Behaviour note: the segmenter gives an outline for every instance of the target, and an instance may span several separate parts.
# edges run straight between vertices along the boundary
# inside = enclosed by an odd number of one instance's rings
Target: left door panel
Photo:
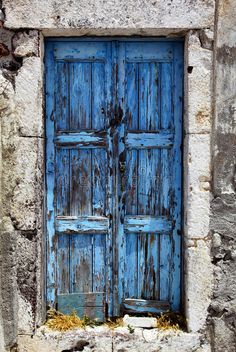
[[[111,42],[80,42],[79,49],[75,42],[55,42],[47,41],[46,46],[46,54],[45,58],[46,72],[46,167],[47,202],[47,293],[48,303],[57,307],[60,312],[69,313],[74,309],[81,316],[85,315],[104,320],[107,305],[112,306],[110,293],[112,236],[111,229],[111,209],[112,173],[107,171],[112,170],[112,153],[111,132],[109,126],[109,113],[112,109],[112,83]]]

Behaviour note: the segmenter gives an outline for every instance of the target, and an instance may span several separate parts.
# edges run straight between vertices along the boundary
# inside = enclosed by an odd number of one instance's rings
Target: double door
[[[180,306],[181,276],[181,177],[182,116],[183,42],[173,41],[92,39],[48,40],[46,44],[45,66],[46,70],[46,185],[47,195],[46,216],[47,238],[47,296],[48,304],[56,306],[58,310],[68,313],[74,310],[81,316],[85,315],[102,320],[107,316],[119,316],[122,312],[141,313],[155,313],[169,309],[178,310]]]

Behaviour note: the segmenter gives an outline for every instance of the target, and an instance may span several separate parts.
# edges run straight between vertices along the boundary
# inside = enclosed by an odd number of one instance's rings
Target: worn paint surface
[[[80,298],[92,293],[106,293],[109,315],[119,315],[123,300],[128,298],[148,300],[149,311],[159,312],[163,306],[155,302],[163,301],[177,311],[180,307],[181,188],[182,58],[182,42],[134,41],[106,41],[89,39],[74,41],[48,41],[46,47],[47,153],[47,200],[48,262],[47,287],[49,303],[77,310],[81,315],[86,314],[104,319],[105,306],[87,305],[87,300]],[[143,307],[137,302],[132,309],[141,312]],[[75,308],[75,296],[79,308]]]
[[[67,294],[58,294],[58,310],[64,314],[71,314],[71,311],[75,312],[79,317],[88,316],[92,319],[96,319],[98,321],[104,321],[105,311],[105,293],[101,293],[97,292],[98,293],[74,293],[69,295]]]

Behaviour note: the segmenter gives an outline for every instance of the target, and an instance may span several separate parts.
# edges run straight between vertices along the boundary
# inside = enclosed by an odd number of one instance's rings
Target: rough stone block
[[[215,352],[223,352],[221,351],[228,352],[232,352],[236,350],[236,346],[235,331],[233,331],[229,324],[225,323],[225,321],[221,319],[217,318],[214,319],[214,324],[215,348]],[[228,342],[231,341],[231,343]]]
[[[135,28],[140,28],[143,32],[146,29],[156,28],[160,29],[197,28],[204,28],[212,26],[214,22],[214,14],[215,0],[210,0],[206,1],[202,0],[191,1],[187,0],[174,0],[167,2],[162,0],[158,0],[151,2],[148,0],[128,1],[124,0],[118,1],[105,1],[95,0],[89,2],[85,0],[78,1],[74,0],[57,1],[49,0],[33,0],[29,3],[24,0],[5,0],[4,5],[6,16],[6,20],[5,25],[10,28],[39,28],[51,29],[56,28],[65,29],[111,29],[128,29],[135,32]]]
[[[213,284],[213,272],[209,244],[206,240],[195,240],[194,245],[188,246],[188,240],[185,247],[185,279],[186,313],[188,328],[190,332],[196,332],[203,328],[206,322],[207,312],[211,299]]]
[[[201,42],[201,46],[206,49],[213,50],[214,32],[210,29],[204,29],[200,31],[199,36]]]
[[[124,325],[128,327],[128,326],[133,327],[149,328],[153,328],[157,326],[157,320],[156,318],[148,317],[135,317],[127,315],[125,315],[123,319]]]
[[[15,83],[15,107],[16,117],[18,120],[18,124],[19,134],[23,136],[28,136],[43,137],[43,102],[42,67],[41,58],[31,57],[24,59],[23,64],[17,75]]]
[[[16,276],[17,280],[18,302],[18,332],[21,334],[31,334],[34,329],[34,319],[36,314],[37,296],[37,287],[36,272],[38,261],[36,242],[37,240],[36,233],[28,232],[24,233],[20,235],[19,232],[16,237],[17,255]]]
[[[184,165],[185,171],[184,196],[185,210],[185,236],[188,238],[202,238],[208,235],[209,229],[211,192],[210,194],[211,183],[210,164],[211,159],[210,154],[210,134],[192,134],[186,136],[184,143],[185,155]]]
[[[170,340],[170,338],[165,341],[165,345],[163,342],[163,348],[162,346],[161,352],[190,352],[197,351],[200,345],[200,341],[199,336],[198,334],[188,333],[178,332],[172,336]]]
[[[8,205],[8,211],[15,228],[19,230],[35,230],[37,226],[41,226],[41,220],[38,221],[38,216],[40,216],[40,210],[42,206],[42,171],[40,170],[43,160],[43,144],[41,139],[35,138],[27,138],[19,137],[11,141],[4,139],[3,144],[4,145],[3,152],[10,149],[9,143],[11,143],[13,148],[11,158],[8,157],[4,162],[5,171],[3,176],[4,186],[4,192],[7,198]]]
[[[190,33],[186,40],[187,62],[187,72],[186,85],[187,95],[186,99],[187,107],[187,112],[185,120],[185,129],[186,133],[201,133],[210,132],[212,119],[212,80],[212,66],[213,52],[209,50],[202,48],[198,34],[190,32]]]
[[[156,329],[144,329],[143,332],[143,337],[145,340],[145,341],[149,342],[153,342],[157,341],[157,339],[159,331]]]
[[[37,56],[39,55],[39,36],[38,31],[34,30],[30,30],[27,32],[17,32],[14,36],[12,40],[14,54],[16,57]]]

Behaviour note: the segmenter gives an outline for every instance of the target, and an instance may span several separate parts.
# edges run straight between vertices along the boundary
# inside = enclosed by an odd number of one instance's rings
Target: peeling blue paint
[[[119,315],[122,308],[139,312],[163,311],[170,307],[175,310],[180,310],[181,294],[181,171],[183,68],[183,44],[179,41],[119,40],[86,39],[62,41],[58,40],[46,42],[46,125],[47,149],[46,153],[47,191],[47,303],[75,309],[81,315],[88,311],[91,316],[104,320],[107,305],[109,317]],[[106,297],[98,304],[94,304],[88,309],[88,297]],[[138,303],[140,299],[144,300],[143,304]]]

